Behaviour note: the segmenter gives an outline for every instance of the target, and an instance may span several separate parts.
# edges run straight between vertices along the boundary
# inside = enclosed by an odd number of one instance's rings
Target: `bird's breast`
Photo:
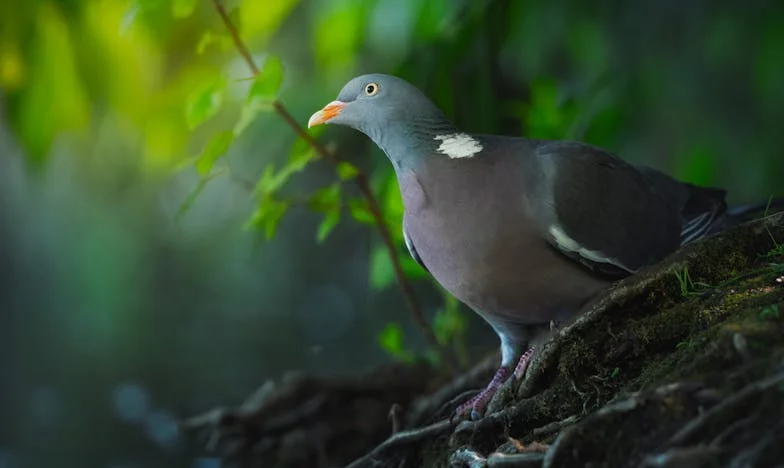
[[[522,322],[548,322],[555,310],[569,305],[575,298],[552,299],[563,288],[572,288],[571,295],[588,296],[596,289],[594,280],[586,289],[585,274],[547,246],[528,210],[522,175],[515,167],[484,164],[464,164],[470,161],[455,161],[427,171],[398,174],[405,210],[405,224],[408,235],[423,262],[438,282],[453,295],[479,312],[492,323],[491,316],[503,316]],[[562,285],[554,285],[553,281],[561,281]]]

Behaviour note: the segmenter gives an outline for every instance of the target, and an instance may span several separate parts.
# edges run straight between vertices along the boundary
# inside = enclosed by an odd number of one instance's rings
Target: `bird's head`
[[[453,128],[440,110],[418,89],[404,80],[390,75],[378,74],[367,74],[352,79],[341,90],[336,100],[331,102],[310,117],[308,127],[328,123],[348,126],[364,133],[389,154],[394,151],[399,143],[420,138],[432,141],[435,134]]]

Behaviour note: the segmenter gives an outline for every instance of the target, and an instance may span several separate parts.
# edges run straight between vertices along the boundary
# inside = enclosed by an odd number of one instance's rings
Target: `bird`
[[[533,345],[552,325],[572,318],[595,296],[618,279],[635,273],[687,244],[726,227],[733,216],[747,212],[752,206],[729,213],[724,190],[681,182],[656,169],[627,162],[606,150],[582,142],[532,139],[525,137],[468,133],[456,127],[422,91],[402,78],[385,74],[367,74],[350,79],[333,101],[309,117],[308,127],[324,124],[344,125],[366,134],[385,154],[394,168],[404,207],[403,238],[411,256],[449,293],[478,314],[500,338],[501,363],[486,388],[457,408],[456,413],[479,419],[499,387],[511,377],[521,378],[536,349]]]

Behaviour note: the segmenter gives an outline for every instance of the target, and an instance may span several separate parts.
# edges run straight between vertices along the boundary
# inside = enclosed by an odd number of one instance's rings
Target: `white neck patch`
[[[462,158],[471,158],[480,152],[483,148],[479,142],[467,134],[463,133],[455,133],[446,135],[437,135],[434,139],[442,142],[438,148],[437,151],[453,159]]]

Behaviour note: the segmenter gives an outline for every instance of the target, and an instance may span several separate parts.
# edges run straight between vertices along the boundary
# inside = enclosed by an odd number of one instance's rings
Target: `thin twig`
[[[384,220],[378,201],[372,191],[368,177],[361,169],[354,180],[362,195],[366,199],[370,211],[383,242],[387,250],[399,285],[417,324],[424,333],[429,344],[436,349],[441,349],[433,331],[427,323],[412,288],[403,271],[401,263],[388,228]],[[322,157],[335,164],[341,162],[340,158],[317,141],[303,129],[282,103],[276,100],[273,104],[274,111],[290,126],[293,131],[318,153]],[[237,29],[230,19],[226,10],[219,0],[211,0],[231,36],[238,51],[243,57],[254,76],[259,74],[259,69],[256,65],[247,47],[241,38]]]
[[[424,440],[435,438],[451,430],[455,424],[448,419],[444,419],[428,426],[400,432],[394,434],[377,446],[370,452],[349,464],[347,468],[357,468],[365,466],[376,466],[381,456],[392,450],[397,457],[402,454],[406,445],[418,444]]]
[[[212,0],[213,5],[220,16],[224,24],[231,36],[236,47],[245,60],[247,64],[253,73],[254,76],[259,74],[259,70],[254,61],[247,47],[242,39],[240,38],[239,33],[229,17],[227,11],[219,0]]]

